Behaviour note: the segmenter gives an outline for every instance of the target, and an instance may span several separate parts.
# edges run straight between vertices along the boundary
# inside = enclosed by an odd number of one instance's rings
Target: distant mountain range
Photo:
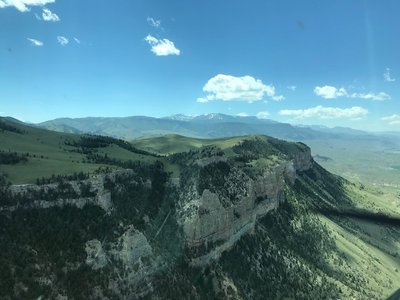
[[[215,138],[228,137],[242,135],[250,135],[263,134],[279,138],[291,140],[304,140],[330,138],[359,135],[365,136],[369,133],[348,128],[331,128],[319,126],[296,126],[267,119],[260,119],[253,116],[243,117],[214,113],[196,116],[189,116],[180,114],[162,118],[158,118],[143,116],[119,117],[98,117],[76,118],[61,118],[52,120],[37,124],[40,127],[61,132],[76,133],[87,133],[103,135],[107,135],[120,138],[129,139],[157,136],[168,134],[177,134],[191,137],[202,138]]]

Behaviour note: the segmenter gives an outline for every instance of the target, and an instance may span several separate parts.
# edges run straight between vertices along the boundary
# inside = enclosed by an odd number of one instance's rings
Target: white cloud
[[[44,45],[45,44],[41,41],[35,39],[29,38],[26,39],[29,41],[30,41],[32,46],[35,46],[40,47]]]
[[[201,97],[199,97],[199,99],[198,97],[196,101],[200,103],[207,103],[209,100],[205,98]]]
[[[57,22],[61,20],[60,19],[57,14],[56,14],[52,12],[48,9],[47,8],[43,8],[42,15],[42,19],[45,21],[53,22]]]
[[[176,55],[180,56],[180,50],[176,48],[173,42],[167,39],[158,39],[150,35],[148,35],[145,39],[145,41],[149,43],[151,46],[151,51],[157,55],[158,56]]]
[[[247,75],[242,77],[237,77],[229,75],[219,74],[208,80],[208,82],[204,85],[203,90],[207,95],[204,97],[197,99],[197,102],[207,102],[212,100],[233,101],[243,101],[252,102],[262,100],[265,95],[266,95],[277,101],[284,100],[283,96],[275,94],[275,87],[271,85],[266,85],[260,80]]]
[[[335,107],[325,107],[320,105],[318,106],[306,109],[292,110],[281,110],[279,113],[280,115],[293,117],[296,119],[310,118],[327,119],[350,118],[348,119],[356,120],[364,117],[368,114],[368,110],[364,109],[365,108],[355,106],[350,108],[345,108],[343,109]]]
[[[292,91],[295,91],[297,87],[293,85],[289,86],[287,86],[288,89]]]
[[[391,77],[390,70],[390,68],[386,68],[386,70],[384,74],[383,75],[385,81],[388,82],[392,82],[396,81],[396,79]]]
[[[314,88],[314,93],[318,96],[322,97],[326,99],[333,99],[339,97],[346,96],[348,95],[346,90],[344,88],[340,88],[338,89],[335,87],[326,85],[321,87],[318,86]]]
[[[158,28],[159,26],[160,28],[161,22],[162,21],[154,19],[151,17],[147,17],[147,20],[148,24],[152,26]]]
[[[260,119],[268,119],[269,115],[270,115],[269,112],[265,111],[261,111],[260,113],[259,111],[256,115],[257,118]]]
[[[75,37],[73,38],[76,43],[79,44],[82,42],[77,38]]]
[[[368,100],[378,101],[382,101],[391,99],[390,95],[387,94],[383,92],[378,93],[374,93],[368,92],[370,93],[355,93],[351,94],[350,98],[358,98]]]
[[[12,6],[22,12],[26,12],[30,10],[29,6],[43,6],[49,3],[53,3],[56,1],[54,0],[0,0],[0,8],[3,8]]]
[[[394,125],[400,125],[400,115],[396,114],[392,114],[394,115],[383,117],[382,119],[383,121],[387,121],[389,124]]]
[[[237,116],[240,117],[247,117],[250,115],[248,113],[242,112],[240,113],[238,113]]]
[[[273,95],[271,96],[274,101],[282,101],[286,98],[282,95]]]
[[[318,86],[314,88],[314,92],[316,95],[326,99],[333,99],[339,97],[358,98],[368,100],[378,101],[382,101],[391,99],[390,95],[387,94],[383,92],[375,93],[370,92],[366,93],[356,93],[348,94],[348,93],[345,88],[338,88],[331,86],[324,86],[320,87]]]
[[[60,45],[64,46],[68,44],[69,42],[69,41],[66,37],[62,36],[57,36],[57,40]]]

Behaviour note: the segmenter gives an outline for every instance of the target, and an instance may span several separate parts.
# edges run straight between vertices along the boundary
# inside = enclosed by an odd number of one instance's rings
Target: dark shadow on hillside
[[[361,209],[355,209],[355,208],[347,210],[342,209],[338,209],[332,208],[333,209],[325,208],[315,209],[314,212],[322,214],[328,217],[347,217],[360,220],[378,223],[385,225],[400,227],[400,216],[391,216],[381,213],[375,213],[371,212]]]
[[[400,300],[400,288],[391,295],[386,299],[388,300]]]

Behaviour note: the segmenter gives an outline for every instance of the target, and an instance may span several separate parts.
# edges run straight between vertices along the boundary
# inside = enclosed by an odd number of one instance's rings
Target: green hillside
[[[141,149],[142,149],[157,153],[164,154],[164,155],[193,150],[206,146],[214,145],[223,149],[231,147],[243,138],[239,137],[218,139],[204,139],[188,137],[172,134],[168,134],[163,136],[150,138],[132,140],[132,144]]]
[[[88,159],[88,153],[83,153],[81,145],[72,146],[71,142],[77,142],[86,135],[81,135],[56,132],[28,126],[9,121],[0,117],[0,150],[4,157],[8,153],[13,153],[19,157],[26,158],[16,163],[8,164],[0,163],[0,173],[6,174],[9,181],[13,183],[34,183],[37,178],[45,177],[49,177],[53,175],[71,175],[77,172],[92,173],[100,168],[108,167],[114,169],[119,167],[115,164]],[[106,155],[110,158],[114,158],[118,160],[154,160],[154,157],[145,153],[140,154],[134,151],[130,151],[118,144],[119,140],[115,139],[108,144],[100,147],[88,148],[100,156]]]

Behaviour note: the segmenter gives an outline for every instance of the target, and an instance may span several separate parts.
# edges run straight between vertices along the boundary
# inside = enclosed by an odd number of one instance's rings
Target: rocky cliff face
[[[281,160],[271,165],[261,168],[256,176],[250,176],[238,168],[232,168],[223,179],[224,183],[224,193],[210,190],[206,188],[200,191],[196,182],[184,191],[179,193],[177,215],[177,221],[183,230],[185,247],[189,250],[192,264],[196,266],[206,266],[210,261],[218,259],[220,255],[231,247],[244,235],[252,231],[258,219],[270,211],[276,209],[285,198],[285,184],[292,184],[295,180],[297,172],[305,171],[312,168],[313,161],[309,147],[303,147],[302,151],[298,151],[288,160]],[[25,204],[17,203],[13,205],[0,207],[0,211],[14,211],[18,209],[47,209],[53,207],[63,207],[67,205],[71,205],[81,209],[87,205],[95,205],[100,207],[109,215],[113,209],[113,200],[110,192],[105,186],[106,181],[114,182],[116,178],[130,176],[135,178],[135,172],[131,170],[121,170],[105,175],[98,175],[79,182],[73,181],[68,183],[76,194],[76,198],[58,198],[51,201],[36,199]],[[107,265],[109,261],[108,257],[117,257],[125,265],[133,265],[132,261],[140,261],[140,257],[152,257],[151,247],[144,235],[132,227],[122,235],[120,243],[122,248],[118,253],[115,244],[113,252],[105,253],[99,240],[88,241],[85,247],[88,257],[86,262],[94,269],[102,268]],[[47,192],[57,190],[58,184],[37,185],[14,185],[9,188],[13,195],[22,196],[32,193]],[[227,156],[215,155],[216,150],[214,148],[210,157],[196,159],[193,164],[201,168],[220,163],[227,163]],[[91,197],[82,197],[80,193],[80,187],[82,183],[90,186]],[[234,195],[234,201],[228,201],[226,195]],[[151,188],[151,181],[147,180],[146,186]],[[143,248],[147,251],[138,251]],[[172,186],[178,184],[171,182]]]
[[[196,266],[205,266],[212,260],[218,259],[222,253],[231,247],[244,235],[252,231],[258,219],[270,211],[276,209],[285,198],[285,185],[293,183],[296,177],[296,173],[308,170],[312,167],[313,161],[310,150],[306,147],[305,151],[297,153],[292,160],[281,162],[273,166],[264,168],[254,179],[238,169],[233,169],[225,178],[228,183],[233,183],[228,188],[233,190],[229,193],[238,195],[238,199],[227,206],[220,193],[204,189],[201,194],[193,185],[189,193],[182,194],[180,201],[180,214],[179,222],[183,228],[186,244],[192,256],[191,263]]]
[[[53,207],[64,207],[68,205],[82,208],[87,205],[96,205],[103,209],[106,213],[110,213],[113,207],[111,199],[111,192],[104,187],[105,180],[115,181],[115,178],[119,176],[128,176],[133,174],[132,170],[128,169],[124,170],[115,171],[106,175],[104,174],[97,175],[85,180],[77,181],[70,181],[65,183],[73,192],[73,196],[65,196],[63,195],[57,196],[60,185],[56,183],[40,185],[33,184],[11,185],[9,189],[11,193],[16,199],[33,198],[28,201],[16,201],[17,203],[10,205],[0,206],[0,211],[14,211],[17,209],[45,209]],[[89,187],[88,193],[90,193],[90,196],[85,196],[82,192],[80,186],[85,185]],[[49,194],[50,192],[55,196],[50,200],[45,200],[41,199],[40,195]],[[36,197],[31,195],[38,195]]]

